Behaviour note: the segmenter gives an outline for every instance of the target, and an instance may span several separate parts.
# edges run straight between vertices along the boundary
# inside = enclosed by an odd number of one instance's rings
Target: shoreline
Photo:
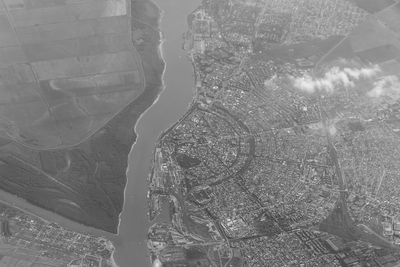
[[[166,135],[168,131],[169,131],[187,117],[187,116],[191,109],[195,106],[197,97],[197,93],[198,93],[196,85],[197,84],[197,80],[194,63],[192,61],[187,53],[185,53],[185,56],[191,65],[192,67],[192,71],[194,80],[193,85],[193,92],[192,90],[193,95],[192,100],[187,104],[187,108],[182,116],[176,121],[169,125],[166,129],[161,132],[157,138],[157,141],[153,149],[154,153],[158,145],[160,140]],[[163,85],[164,83],[164,74],[167,67],[167,63],[165,61],[163,56],[162,59],[165,63],[165,68],[163,74]],[[192,13],[191,13],[187,15],[187,20],[186,22],[187,26],[190,26],[189,23],[188,19]],[[185,51],[184,47],[185,43],[185,39],[186,38],[182,37],[183,43],[182,50]],[[164,13],[160,8],[154,1],[155,0],[149,0],[147,1],[153,2],[160,10]],[[153,168],[153,164],[152,164],[150,169],[150,173]],[[164,43],[165,39],[163,37],[162,43]],[[197,8],[192,11],[193,13]],[[187,33],[183,33],[184,36]],[[188,28],[190,31],[189,27]],[[165,84],[164,87],[165,89]]]
[[[139,135],[137,131],[137,127],[139,123],[145,114],[158,102],[161,95],[165,89],[164,76],[166,68],[166,63],[163,56],[162,49],[163,41],[163,37],[159,39],[158,51],[159,59],[164,63],[164,67],[163,71],[161,75],[162,84],[161,84],[159,92],[151,105],[148,106],[143,113],[141,113],[138,119],[137,119],[133,128],[133,133],[135,137],[135,140],[131,146],[130,150],[128,154],[127,163],[127,167],[125,172],[126,176],[126,182],[123,195],[124,195],[124,200],[122,210],[119,216],[119,223],[118,223],[116,236],[119,236],[120,232],[120,228],[122,219],[121,217],[126,207],[126,193],[129,181],[128,176],[130,169],[129,158],[133,151],[139,137]],[[163,16],[163,12],[156,3],[153,2],[153,0],[146,0],[144,1],[152,2],[157,8],[159,12],[158,26],[159,28],[161,24],[161,20]],[[160,27],[158,30],[161,37],[162,37],[162,33]]]
[[[2,190],[0,190],[0,202],[6,205],[10,206],[23,212],[47,222],[53,222],[68,230],[85,234],[90,234],[95,236],[104,237],[113,242],[115,242],[117,237],[115,234],[102,230],[74,221],[56,213],[52,211],[44,209],[31,203],[28,201],[22,198]]]
[[[127,183],[124,190],[124,203],[122,211],[119,217],[118,235],[125,231],[127,226],[123,224],[123,218],[125,213],[131,213],[136,211],[127,209],[131,207],[128,198],[137,196],[137,194],[132,194],[131,189],[127,186],[131,183],[135,183],[136,179],[144,179],[146,195],[145,202],[145,209],[146,215],[145,219],[146,231],[156,219],[151,222],[148,216],[149,208],[147,196],[149,182],[154,164],[153,159],[151,157],[149,166],[143,168],[142,171],[136,172],[138,167],[132,162],[133,156],[135,152],[140,151],[140,147],[145,134],[139,123],[143,123],[144,116],[153,111],[155,106],[159,103],[166,91],[168,86],[168,74],[167,70],[173,67],[174,62],[168,62],[165,53],[167,38],[171,38],[168,34],[168,28],[164,28],[162,24],[168,9],[165,10],[159,5],[164,4],[153,0],[146,0],[156,9],[158,14],[157,25],[157,31],[159,35],[159,42],[157,48],[157,57],[164,64],[161,76],[161,82],[157,96],[153,101],[139,117],[134,126],[134,132],[136,136],[136,140],[132,145],[129,153],[128,164],[126,171]],[[184,47],[186,40],[183,34],[187,33],[190,29],[190,25],[188,21],[189,16],[198,8],[197,2],[195,7],[190,9],[189,13],[185,14],[184,29],[180,29],[182,36],[179,40],[180,44],[179,48],[182,53],[183,60],[187,62],[190,67],[190,95],[188,102],[184,102],[184,108],[182,108],[176,118],[172,118],[171,122],[157,133],[155,137],[155,141],[151,143],[151,155],[154,155],[155,148],[163,136],[172,128],[181,122],[187,115],[196,103],[197,90],[196,85],[196,75],[193,63],[188,52]],[[124,263],[124,258],[120,258],[122,262],[118,262],[118,256],[123,255],[118,253],[122,247],[122,252],[126,254],[126,246],[116,247],[116,266]],[[150,252],[147,248],[143,255],[149,259],[146,262],[151,266],[153,259]],[[145,247],[146,239],[135,239],[134,244]],[[133,171],[139,176],[132,177]],[[153,22],[151,29],[156,30]],[[174,43],[177,39],[172,39]],[[185,87],[189,86],[186,83]],[[145,145],[150,146],[150,144]]]
[[[31,208],[37,208],[41,209],[41,212],[50,212],[39,207],[37,207],[25,200],[9,193],[1,191],[0,198],[0,203],[4,204],[20,211],[28,215],[39,219],[47,223],[55,223],[66,230],[71,231],[82,234],[95,236],[96,237],[102,237],[107,239],[110,243],[113,249],[110,258],[110,262],[112,267],[121,267],[116,264],[114,256],[116,249],[114,244],[116,235],[107,232],[99,233],[103,231],[87,226],[83,225],[79,225],[79,227],[83,227],[88,228],[84,231],[81,229],[76,229],[77,225],[73,226],[68,223],[76,224],[80,224],[72,221],[61,222],[52,218],[46,218],[46,215],[39,215],[37,211],[32,211],[27,207],[22,207],[23,204],[32,206]],[[6,197],[15,198],[14,200],[5,200]],[[61,219],[70,220],[68,219],[56,214]],[[18,206],[14,206],[15,202],[20,202]],[[52,216],[51,214],[48,215]]]
[[[184,58],[190,63],[192,75],[192,90],[191,92],[192,96],[190,101],[187,105],[183,113],[177,120],[173,122],[160,132],[152,149],[152,156],[151,163],[148,170],[147,180],[147,184],[150,185],[152,181],[153,173],[155,165],[155,161],[154,157],[156,150],[160,145],[161,141],[165,135],[169,133],[172,129],[178,125],[190,115],[191,110],[195,108],[197,104],[196,101],[198,98],[197,80],[196,71],[193,61],[191,59],[189,52],[190,50],[185,50],[186,44],[186,37],[189,31],[191,31],[191,26],[189,22],[190,17],[192,14],[199,7],[195,7],[186,17],[186,30],[182,34],[182,46],[181,48],[184,53]],[[165,63],[165,67],[162,78],[163,84],[163,90],[159,96],[161,96],[164,91],[166,87],[165,81],[165,77],[164,77],[168,64],[163,56],[162,44],[165,42],[166,38],[162,38],[161,49],[161,53],[162,59]],[[154,224],[158,223],[159,218],[161,214],[157,214],[151,221],[148,216],[148,220],[150,224]],[[160,24],[164,14],[164,11],[152,0],[148,0],[154,3],[161,12]],[[148,255],[150,258],[150,263],[153,265],[154,257],[149,250]],[[147,201],[148,199],[149,187],[147,187]],[[158,99],[157,97],[157,101],[152,104],[154,105],[157,103]],[[161,36],[163,37],[162,31],[160,31]],[[171,216],[170,211],[166,212]],[[149,216],[150,209],[147,214]],[[146,205],[150,208],[149,204]],[[164,200],[163,203],[166,204]]]
[[[146,114],[159,102],[160,98],[167,88],[165,75],[168,64],[166,61],[164,53],[166,38],[162,30],[162,21],[165,16],[165,11],[153,0],[143,0],[142,3],[147,3],[152,5],[157,12],[157,28],[148,26],[155,32],[157,31],[159,37],[157,42],[152,45],[151,50],[157,51],[157,58],[161,63],[163,68],[161,73],[157,76],[161,82],[146,84],[146,74],[143,65],[144,60],[147,56],[146,52],[137,54],[140,57],[144,79],[144,88],[142,93],[142,97],[147,98],[150,103],[144,100],[144,105],[133,105],[140,97],[140,95],[133,101],[121,109],[110,121],[111,122],[120,117],[128,117],[133,113],[133,117],[128,119],[134,122],[133,126],[129,132],[133,141],[130,147],[128,155],[126,159],[125,182],[123,193],[123,203],[121,211],[118,215],[118,221],[115,233],[100,229],[71,219],[51,210],[46,209],[36,205],[16,195],[0,190],[0,202],[13,207],[33,216],[48,222],[54,222],[58,224],[62,227],[72,231],[107,238],[112,244],[114,249],[110,258],[110,260],[115,267],[119,266],[115,256],[117,250],[116,246],[120,241],[122,218],[123,212],[135,212],[127,210],[127,195],[128,183],[130,183],[128,174],[132,167],[129,160],[138,142],[139,136],[138,131],[138,125]],[[156,141],[153,146],[153,151],[163,136],[184,119],[195,104],[197,90],[196,87],[196,81],[195,68],[191,69],[194,80],[192,80],[191,101],[187,104],[183,114],[178,116],[178,120],[174,121],[158,134]],[[147,176],[141,178],[146,180],[146,184],[151,174],[151,170],[155,167],[152,161],[147,171]],[[192,67],[193,64],[187,51],[182,46],[182,49],[185,53],[185,60],[189,62]],[[188,21],[186,19],[186,29],[184,33],[190,30]],[[132,0],[127,0],[129,8],[133,4]],[[148,225],[152,223],[147,216]],[[184,46],[185,42],[183,37],[181,41]],[[151,253],[147,251],[148,255],[151,260]],[[189,18],[190,12],[185,18]],[[144,20],[139,22],[145,24]],[[146,192],[149,189],[147,185]],[[128,12],[132,12],[131,8]]]
[[[151,104],[147,106],[145,110],[140,115],[137,119],[134,125],[133,130],[133,134],[135,137],[135,139],[131,146],[127,159],[127,167],[125,171],[126,177],[126,182],[123,194],[123,206],[121,211],[119,215],[119,221],[118,223],[116,237],[119,237],[120,233],[120,229],[122,222],[122,216],[127,208],[127,203],[126,199],[129,180],[128,174],[131,169],[131,164],[129,164],[129,160],[134,151],[140,137],[137,130],[138,125],[142,119],[151,109],[159,100],[166,88],[164,76],[166,71],[167,64],[164,56],[163,49],[163,45],[165,41],[161,28],[161,22],[164,16],[164,11],[152,0],[145,0],[152,4],[152,5],[156,7],[158,14],[157,25],[157,29],[152,29],[157,31],[159,35],[157,50],[158,59],[163,63],[163,69],[161,75],[160,74],[161,81],[156,98],[155,97]],[[115,254],[117,250],[114,243],[116,241],[112,241],[113,245],[115,249],[112,253],[111,257],[112,267],[121,267],[117,262]],[[147,251],[148,255],[150,264],[152,264],[151,254]],[[145,188],[148,190],[148,187]]]

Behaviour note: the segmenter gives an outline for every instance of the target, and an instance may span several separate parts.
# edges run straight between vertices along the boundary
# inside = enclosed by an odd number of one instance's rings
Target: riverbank
[[[37,217],[45,221],[52,222],[56,223],[62,227],[75,232],[90,234],[95,236],[99,236],[104,237],[108,239],[113,242],[116,240],[116,235],[88,226],[81,224],[48,210],[40,208],[29,202],[24,199],[4,191],[0,191],[0,202],[13,207],[35,217]]]
[[[137,10],[133,10],[136,6],[132,4],[132,20],[137,24],[141,24],[145,27],[148,27],[158,35],[158,39],[157,44],[154,44],[152,48],[147,47],[148,50],[143,49],[143,54],[142,65],[143,65],[146,88],[145,92],[148,91],[153,91],[152,97],[156,93],[157,93],[153,99],[150,97],[147,99],[152,99],[148,106],[144,110],[139,116],[135,122],[133,133],[135,137],[135,141],[132,145],[130,149],[129,155],[133,154],[132,153],[138,137],[137,132],[137,124],[151,107],[153,105],[157,102],[161,93],[164,88],[162,78],[164,74],[165,68],[165,62],[162,55],[162,44],[160,26],[162,16],[161,11],[154,3],[149,0],[144,0],[140,2],[148,2],[148,4],[153,5],[153,8],[157,11],[153,12],[153,16],[158,16],[155,23],[153,18],[149,18],[154,22],[146,22],[134,17],[136,13],[142,14],[146,13],[146,7],[142,7]],[[149,65],[145,60],[155,56],[154,55],[155,53],[158,59],[152,58],[152,62],[158,62],[162,68],[155,72],[155,73],[148,68],[144,67]],[[128,163],[126,170],[127,183],[124,190],[124,205],[123,210],[120,215],[118,227],[118,236],[120,232],[119,229],[121,225],[121,217],[126,208],[125,202],[127,193],[128,182],[128,174],[130,169]],[[150,71],[154,75],[149,75]],[[159,78],[157,78],[157,73],[159,73]],[[127,161],[129,164],[129,157]]]
[[[150,225],[148,218],[147,192],[148,188],[147,178],[150,173],[154,148],[161,134],[178,120],[187,112],[194,95],[194,84],[193,69],[191,64],[182,48],[183,39],[182,34],[187,31],[186,16],[195,9],[200,1],[174,0],[158,0],[152,2],[161,13],[158,20],[162,34],[158,32],[161,40],[155,54],[165,65],[165,69],[160,76],[163,89],[149,109],[141,115],[135,127],[137,139],[131,150],[127,172],[128,181],[125,191],[125,202],[123,212],[120,217],[119,237],[115,244],[116,249],[115,260],[120,267],[140,267],[151,266],[147,245],[147,232]],[[135,17],[134,9],[131,16]]]

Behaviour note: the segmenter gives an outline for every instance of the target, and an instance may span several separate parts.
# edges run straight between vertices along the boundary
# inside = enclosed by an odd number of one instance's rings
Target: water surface
[[[154,1],[163,11],[163,16],[161,22],[161,27],[164,41],[162,46],[163,56],[166,63],[166,69],[164,75],[164,82],[165,88],[158,100],[141,118],[137,123],[136,130],[138,137],[129,157],[128,182],[125,195],[125,203],[124,210],[121,216],[121,222],[119,230],[119,236],[120,242],[116,243],[116,252],[115,256],[117,264],[121,267],[142,267],[151,266],[146,244],[146,236],[149,225],[147,214],[147,178],[150,170],[153,150],[158,137],[166,129],[180,118],[185,112],[193,97],[194,89],[194,79],[192,66],[182,49],[183,40],[181,35],[187,31],[187,15],[199,6],[200,0],[156,0]]]

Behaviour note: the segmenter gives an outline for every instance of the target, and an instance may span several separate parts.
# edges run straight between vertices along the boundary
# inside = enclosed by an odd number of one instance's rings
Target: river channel
[[[142,116],[136,125],[137,141],[131,151],[129,158],[129,165],[127,173],[128,181],[125,193],[125,202],[119,229],[119,240],[116,244],[115,260],[120,267],[142,267],[151,266],[147,249],[146,240],[147,230],[150,225],[147,215],[147,178],[150,170],[154,147],[160,134],[183,116],[194,95],[194,81],[192,65],[182,49],[183,39],[182,34],[187,31],[187,16],[198,7],[200,0],[153,0],[162,11],[161,26],[163,41],[161,49],[166,66],[163,79],[165,88],[157,100]]]

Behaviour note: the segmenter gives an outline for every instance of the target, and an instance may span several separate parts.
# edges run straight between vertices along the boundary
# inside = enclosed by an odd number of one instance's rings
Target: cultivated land
[[[77,2],[63,1],[1,1],[0,10],[0,131],[0,189],[22,198],[40,207],[57,213],[71,220],[116,234],[123,202],[128,154],[135,139],[134,126],[139,117],[155,100],[161,89],[161,76],[164,65],[158,54],[159,37],[158,26],[158,10],[147,1],[103,0],[98,1],[86,0]]]
[[[149,248],[155,261],[160,261],[166,266],[333,266],[398,266],[400,259],[399,159],[400,51],[400,5],[398,1],[314,0],[205,0],[188,18],[189,30],[185,35],[185,46],[195,71],[197,94],[189,110],[179,121],[164,132],[156,146],[152,173],[149,179],[149,219],[156,219],[165,202],[170,204],[171,224],[154,224],[149,231]]]

